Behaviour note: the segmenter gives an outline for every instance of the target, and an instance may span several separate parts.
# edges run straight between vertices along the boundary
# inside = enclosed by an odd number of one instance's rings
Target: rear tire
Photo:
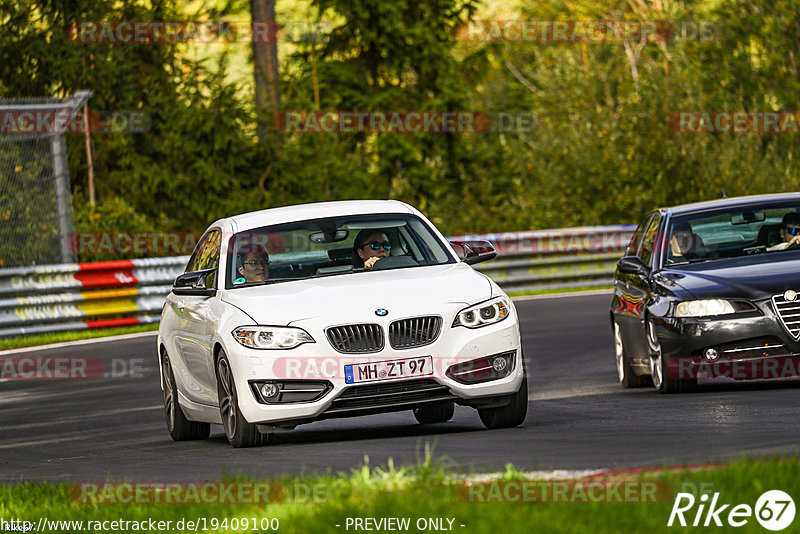
[[[218,394],[220,413],[227,440],[235,448],[241,448],[265,445],[271,441],[272,435],[259,432],[256,425],[247,422],[238,407],[238,399],[233,375],[229,361],[224,351],[220,351],[217,360],[216,370]]]
[[[454,402],[448,402],[416,408],[413,411],[415,417],[420,424],[428,424],[443,423],[448,421],[453,417],[455,408]]]
[[[478,409],[480,418],[486,428],[491,429],[509,428],[521,425],[524,421],[527,415],[528,397],[527,376],[523,375],[523,379],[519,390],[513,394],[511,401],[508,405],[495,408],[490,408]]]
[[[207,439],[210,433],[210,424],[201,422],[191,421],[186,418],[179,405],[178,400],[178,392],[169,356],[165,353],[162,358],[163,391],[164,401],[164,407],[168,431],[173,440],[180,441]]]

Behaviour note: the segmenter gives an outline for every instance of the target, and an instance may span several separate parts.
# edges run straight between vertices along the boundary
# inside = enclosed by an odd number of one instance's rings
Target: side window
[[[636,255],[642,240],[642,238],[649,223],[652,217],[652,214],[648,214],[642,221],[637,228],[635,232],[630,241],[626,250],[626,256]]]
[[[208,232],[202,237],[195,250],[192,257],[189,262],[186,272],[190,272],[207,269],[218,268],[219,264],[219,256],[221,240],[221,232],[217,228]],[[210,275],[207,279],[208,287],[215,287],[216,283],[216,276]]]
[[[185,271],[186,273],[196,271],[195,266],[199,257],[200,253],[204,246],[209,233],[205,233],[200,239],[197,243],[188,263]]]
[[[643,236],[641,247],[640,251],[638,255],[646,265],[650,265],[653,253],[655,249],[657,237],[659,235],[658,230],[661,216],[659,214],[655,214],[651,220]]]

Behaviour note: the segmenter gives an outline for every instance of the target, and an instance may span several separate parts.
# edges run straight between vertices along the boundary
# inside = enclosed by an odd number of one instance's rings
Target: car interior
[[[731,258],[767,252],[768,248],[783,242],[780,233],[781,219],[785,213],[798,211],[794,208],[772,208],[764,209],[741,210],[687,221],[692,225],[694,241],[691,255],[708,259]]]
[[[282,245],[275,245],[269,252],[270,267],[269,279],[307,278],[349,272],[363,269],[356,266],[353,244],[360,230],[372,228],[385,234],[392,245],[389,256],[375,264],[373,269],[378,270],[438,263],[424,238],[415,235],[414,231],[406,222],[394,220],[388,221],[384,220],[386,226],[357,220],[351,224],[346,223],[321,230],[317,224],[311,225],[306,228],[292,228],[283,233],[277,240]],[[247,243],[247,239],[243,239],[242,243]],[[275,236],[279,233],[266,234]]]
[[[760,228],[757,239],[757,246],[771,247],[781,242],[780,230],[781,224],[765,224]]]

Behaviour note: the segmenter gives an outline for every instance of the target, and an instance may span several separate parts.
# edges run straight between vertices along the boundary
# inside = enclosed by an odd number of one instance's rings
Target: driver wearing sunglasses
[[[362,230],[357,236],[354,245],[354,265],[357,267],[362,267],[370,269],[381,259],[389,256],[392,246],[386,234],[378,230]]]
[[[784,215],[782,221],[780,231],[780,235],[783,242],[767,249],[769,251],[775,251],[784,250],[790,246],[800,244],[800,213],[795,212],[791,212]]]

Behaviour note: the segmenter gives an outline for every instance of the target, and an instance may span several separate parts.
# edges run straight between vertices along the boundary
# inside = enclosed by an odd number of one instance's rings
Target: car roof
[[[243,231],[270,225],[320,218],[369,214],[394,213],[401,213],[418,214],[416,210],[404,202],[393,200],[348,200],[346,201],[334,201],[285,206],[244,213],[227,218],[234,226],[235,231]],[[216,225],[227,219],[223,219],[214,223]]]
[[[727,198],[681,205],[660,209],[676,216],[727,208],[742,207],[755,204],[768,204],[779,203],[789,201],[795,201],[800,202],[800,192],[771,194]]]

